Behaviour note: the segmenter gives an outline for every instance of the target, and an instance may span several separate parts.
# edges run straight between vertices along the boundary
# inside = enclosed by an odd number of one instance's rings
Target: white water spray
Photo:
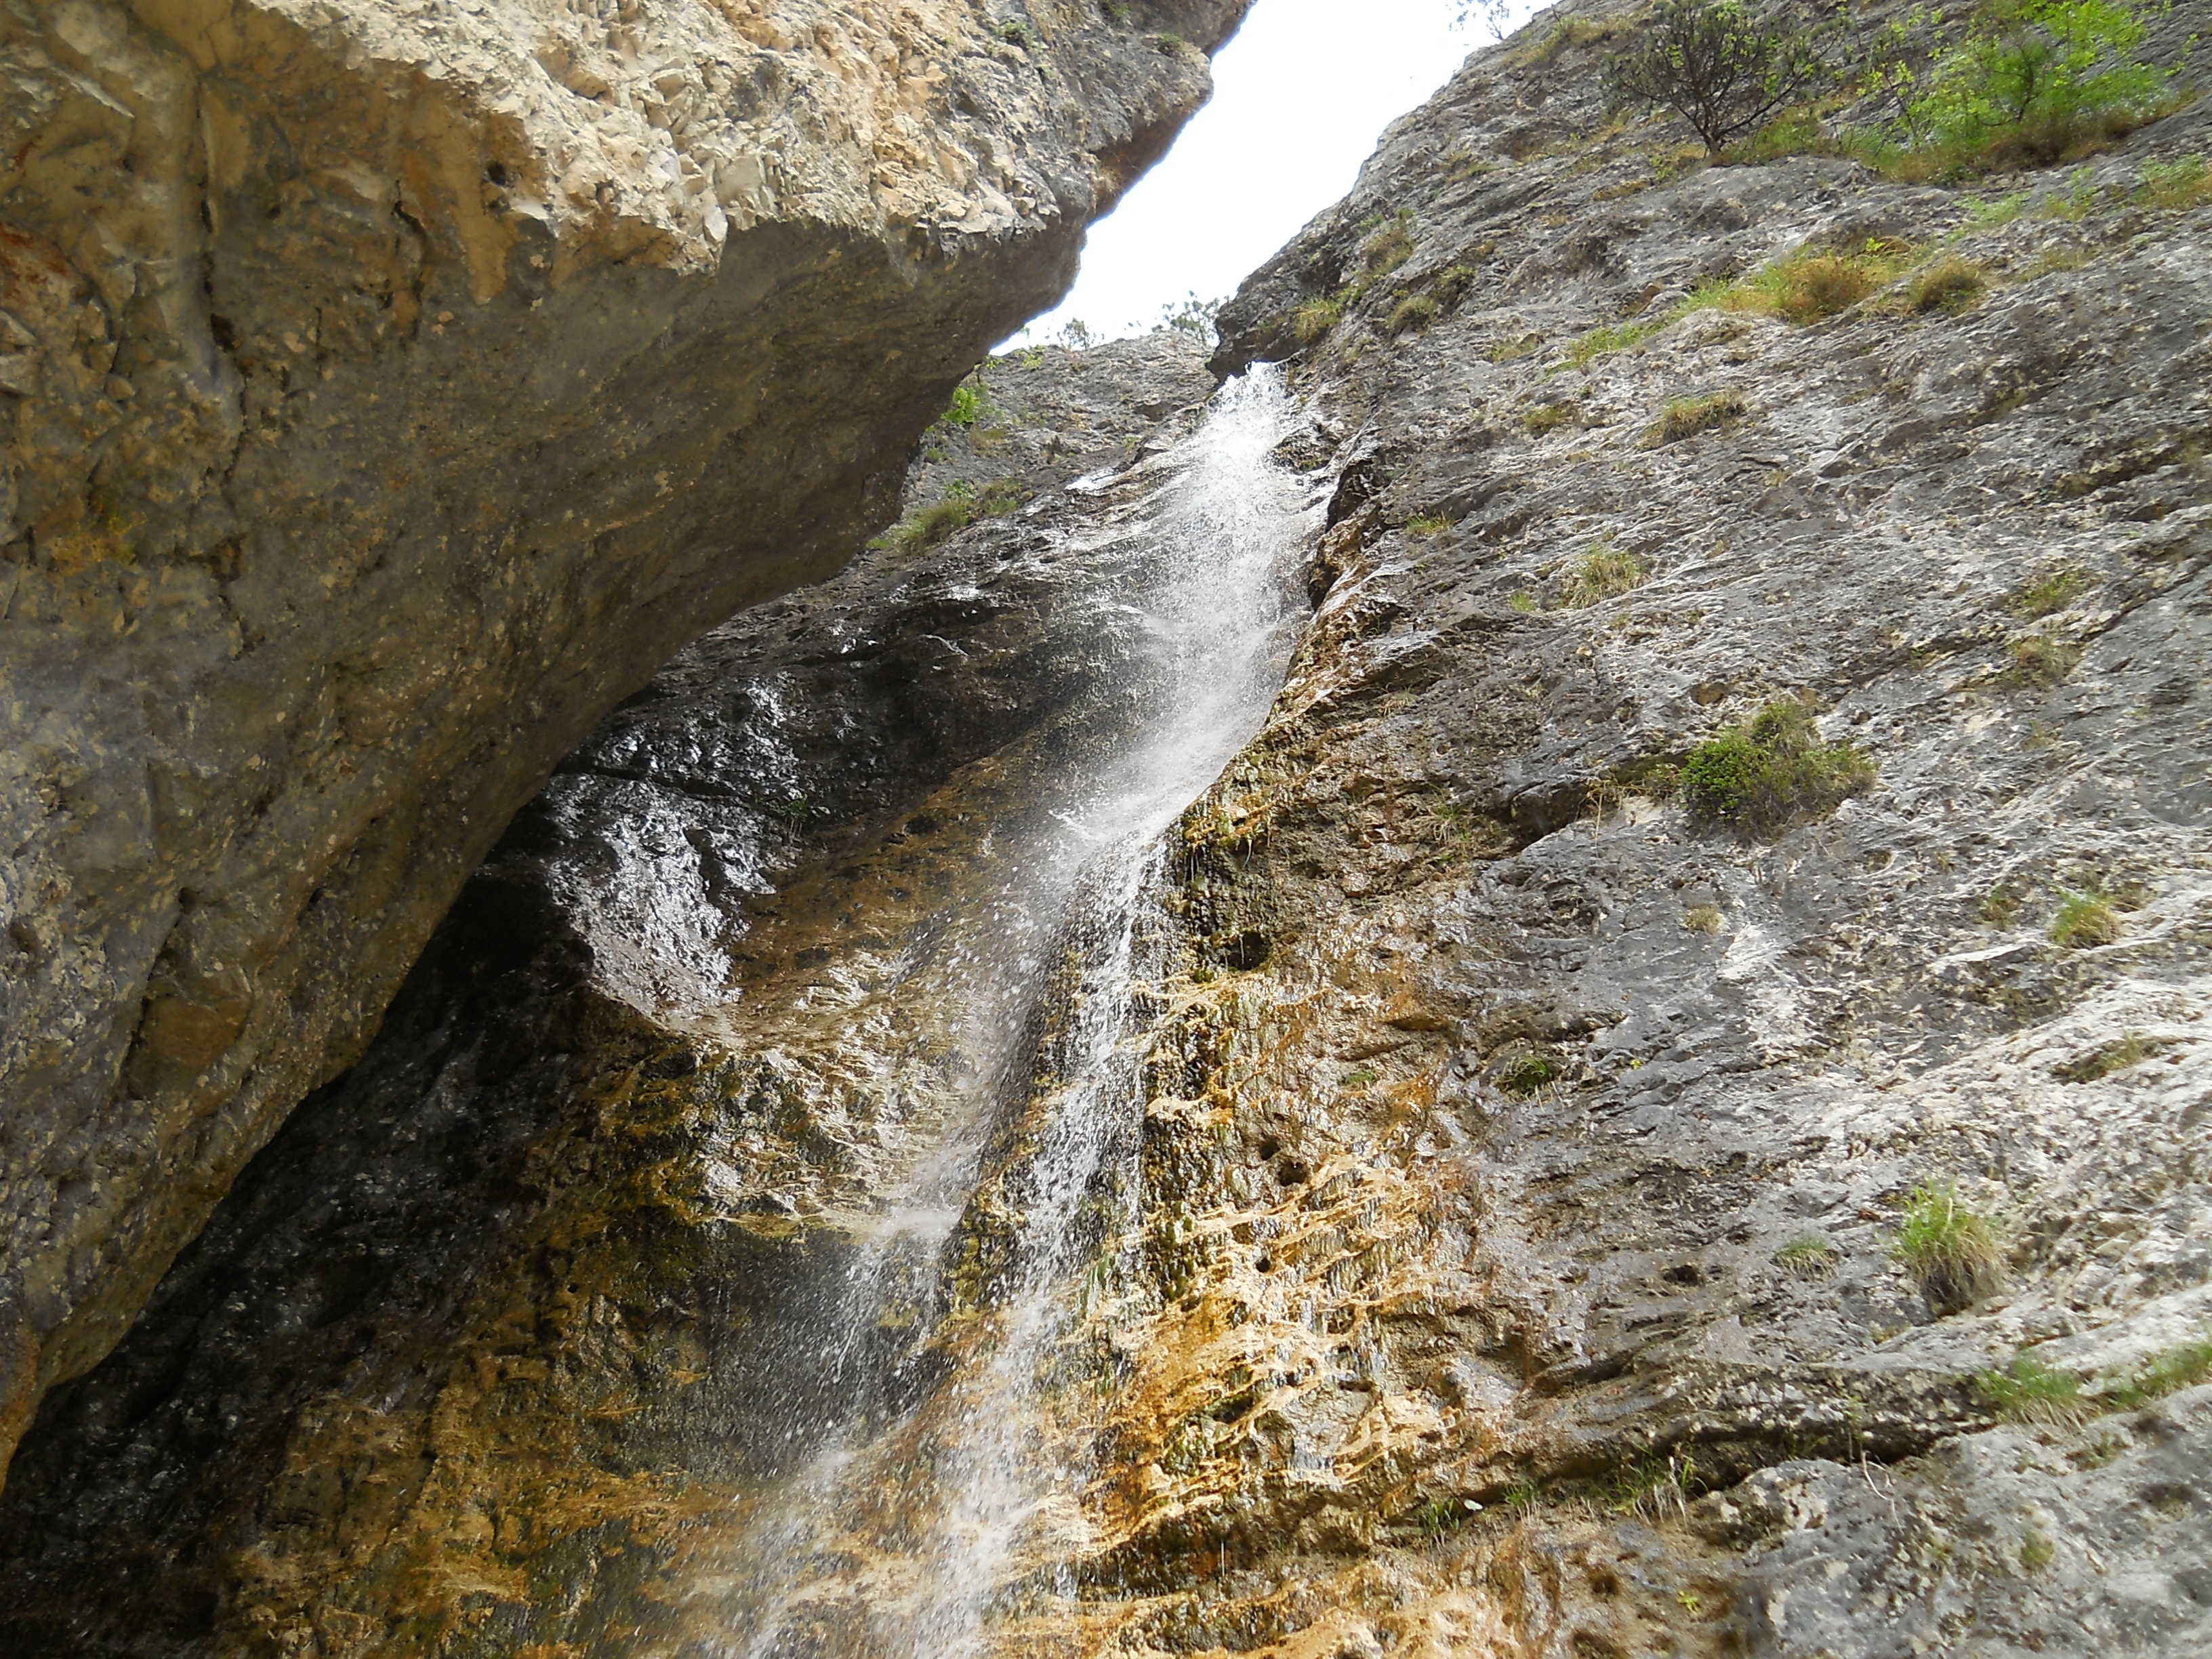
[[[820,1319],[833,1387],[789,1412],[787,1437],[816,1448],[747,1528],[737,1562],[722,1576],[723,1634],[703,1650],[738,1659],[954,1659],[972,1650],[1014,1565],[1036,1558],[1038,1533],[1079,1528],[1068,1471],[1043,1467],[1036,1388],[1100,1230],[1082,1219],[1133,1160],[1142,1108],[1140,1071],[1130,1042],[1140,930],[1165,830],[1258,729],[1286,665],[1297,618],[1294,563],[1309,525],[1301,486],[1271,458],[1285,423],[1285,398],[1273,375],[1260,371],[1224,389],[1200,428],[1171,458],[1170,478],[1133,518],[1066,544],[1060,556],[1127,598],[1119,635],[1099,643],[1116,711],[1041,780],[1034,813],[992,830],[987,897],[943,920],[947,945],[933,966],[936,1006],[965,1010],[952,1038],[965,1059],[965,1100]],[[856,1370],[892,1291],[905,1285],[927,1328],[944,1312],[942,1292],[929,1283],[989,1162],[994,1138],[1013,1133],[1013,1152],[992,1175],[995,1246],[1003,1256],[955,1369],[890,1427],[833,1385]],[[878,1534],[864,1551],[850,1542],[855,1511]],[[1056,1033],[1040,1054],[1039,1024]]]

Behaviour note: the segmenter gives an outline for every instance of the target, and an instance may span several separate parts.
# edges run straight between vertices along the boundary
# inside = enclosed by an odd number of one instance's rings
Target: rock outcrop
[[[1065,289],[1085,227],[1158,155],[1208,89],[1206,55],[1237,22],[1242,0],[908,3],[386,4],[378,0],[10,0],[0,11],[0,1458],[46,1387],[104,1352],[239,1171],[304,1092],[353,1061],[438,916],[556,760],[680,646],[738,608],[831,572],[894,511],[908,447],[985,349]]]
[[[1594,71],[1613,15],[1589,7],[1483,55],[1387,137],[1352,196],[1253,278],[1225,313],[1221,367],[1285,359],[1308,421],[1283,453],[1328,481],[1308,587],[1316,614],[1268,726],[1178,825],[1132,1007],[1144,1053],[1139,1143],[1027,1425],[1068,1475],[1003,1577],[987,1650],[1005,1655],[1613,1656],[2196,1655],[2212,1644],[2212,774],[2211,112],[2200,100],[2064,165],[1950,186],[1900,184],[1830,155],[1717,167],[1660,124],[1608,121]],[[886,983],[1053,760],[1111,723],[1126,610],[1096,551],[1160,452],[1100,389],[1164,410],[1200,386],[1173,343],[994,366],[995,413],[926,439],[904,544],[702,642],[592,737],[476,880],[367,1060],[288,1124],[110,1360],[48,1401],[0,1513],[0,1606],[17,1645],[58,1654],[691,1652],[727,1645],[728,1516],[787,1474],[784,1401],[857,1375],[891,1438],[988,1324],[1006,1144],[982,1171],[932,1319],[891,1295],[857,1372],[806,1322],[879,1214],[880,1171],[915,1146],[945,1053]],[[900,1532],[927,1471],[848,1494],[840,1541]],[[1809,252],[1844,272],[1801,305],[1784,282]],[[879,1567],[859,1547],[824,1552],[823,1583]],[[2171,15],[2162,51],[2206,21],[2201,4]]]

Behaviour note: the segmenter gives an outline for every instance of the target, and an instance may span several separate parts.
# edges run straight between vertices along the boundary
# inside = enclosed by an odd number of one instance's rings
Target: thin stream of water
[[[1227,386],[1175,457],[1170,480],[1135,519],[1067,545],[1076,579],[1094,565],[1130,596],[1120,714],[1042,784],[1036,812],[986,841],[1000,875],[964,914],[947,916],[931,1001],[962,1012],[951,1035],[966,1079],[933,1154],[921,1161],[820,1316],[831,1385],[784,1405],[784,1435],[801,1460],[748,1528],[726,1581],[718,1659],[953,1659],[973,1650],[995,1597],[1040,1526],[1071,1524],[1069,1471],[1043,1467],[1039,1443],[1036,1383],[1102,1231],[1094,1218],[1103,1194],[1129,1188],[1143,1100],[1131,1020],[1144,921],[1161,867],[1160,836],[1259,727],[1285,669],[1296,624],[1295,563],[1309,526],[1303,487],[1272,458],[1287,417],[1280,384],[1263,370]],[[918,1404],[883,1392],[876,1337],[888,1304],[903,1299],[925,1334],[940,1323],[964,1213],[971,1230],[990,1221],[1005,1263],[988,1279],[975,1337]]]

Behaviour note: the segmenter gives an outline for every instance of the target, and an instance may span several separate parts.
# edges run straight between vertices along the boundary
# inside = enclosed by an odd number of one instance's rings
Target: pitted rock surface
[[[1146,0],[1140,18],[1069,0],[1038,0],[1015,16],[963,0],[576,5],[242,0],[12,0],[0,9],[0,1457],[46,1388],[104,1352],[244,1164],[305,1091],[354,1060],[438,916],[556,760],[683,644],[746,604],[830,573],[894,511],[909,445],[988,347],[1064,291],[1085,227],[1155,159],[1209,88],[1206,56],[1237,23],[1241,0]]]

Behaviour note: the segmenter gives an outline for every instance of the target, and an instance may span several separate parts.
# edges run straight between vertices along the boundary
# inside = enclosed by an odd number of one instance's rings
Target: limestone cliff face
[[[2212,150],[2202,100],[2071,165],[1953,188],[1898,185],[1833,157],[1717,167],[1659,124],[1608,124],[1594,82],[1599,9],[1483,55],[1389,135],[1354,192],[1245,286],[1216,362],[1284,359],[1305,414],[1283,458],[1322,481],[1305,640],[1267,726],[1176,828],[1130,1018],[1144,1060],[1127,1164],[1028,1409],[1064,1480],[1001,1571],[986,1653],[1553,1659],[2198,1654],[2212,1645],[2212,210],[2185,163]],[[1156,474],[1147,419],[1203,388],[1190,361],[1121,349],[992,368],[998,413],[927,441],[915,499],[1021,472],[1038,499],[933,548],[896,548],[704,641],[593,735],[484,869],[368,1058],[286,1126],[109,1360],[48,1401],[0,1512],[0,1605],[18,1646],[67,1655],[708,1653],[734,1642],[731,1520],[789,1477],[787,1402],[852,1384],[893,1450],[988,1331],[1024,1116],[981,1167],[932,1310],[900,1286],[849,1367],[811,1323],[882,1218],[883,1172],[925,1143],[946,1011],[896,988],[906,961],[1058,757],[1113,720],[1127,576],[1097,555]],[[831,1515],[784,1653],[868,1653],[855,1587],[894,1592],[930,1491],[919,1459]],[[1681,763],[1779,703],[1800,740],[1851,751],[1843,788],[1752,825],[1692,811]],[[1866,255],[1864,294],[1805,322],[1717,292],[1808,249]],[[1986,1217],[1994,1257],[1969,1284],[1915,1278],[1899,1255],[1916,1191]],[[1928,304],[1915,285],[1948,256],[1972,276]]]
[[[1155,157],[1208,89],[1206,56],[1238,21],[1241,0],[975,3],[301,3],[283,0],[11,0],[0,9],[0,1457],[45,1387],[104,1352],[236,1174],[306,1089],[349,1063],[459,884],[562,754],[677,647],[738,607],[830,571],[894,510],[908,447],[985,347],[1065,288],[1084,228]]]

